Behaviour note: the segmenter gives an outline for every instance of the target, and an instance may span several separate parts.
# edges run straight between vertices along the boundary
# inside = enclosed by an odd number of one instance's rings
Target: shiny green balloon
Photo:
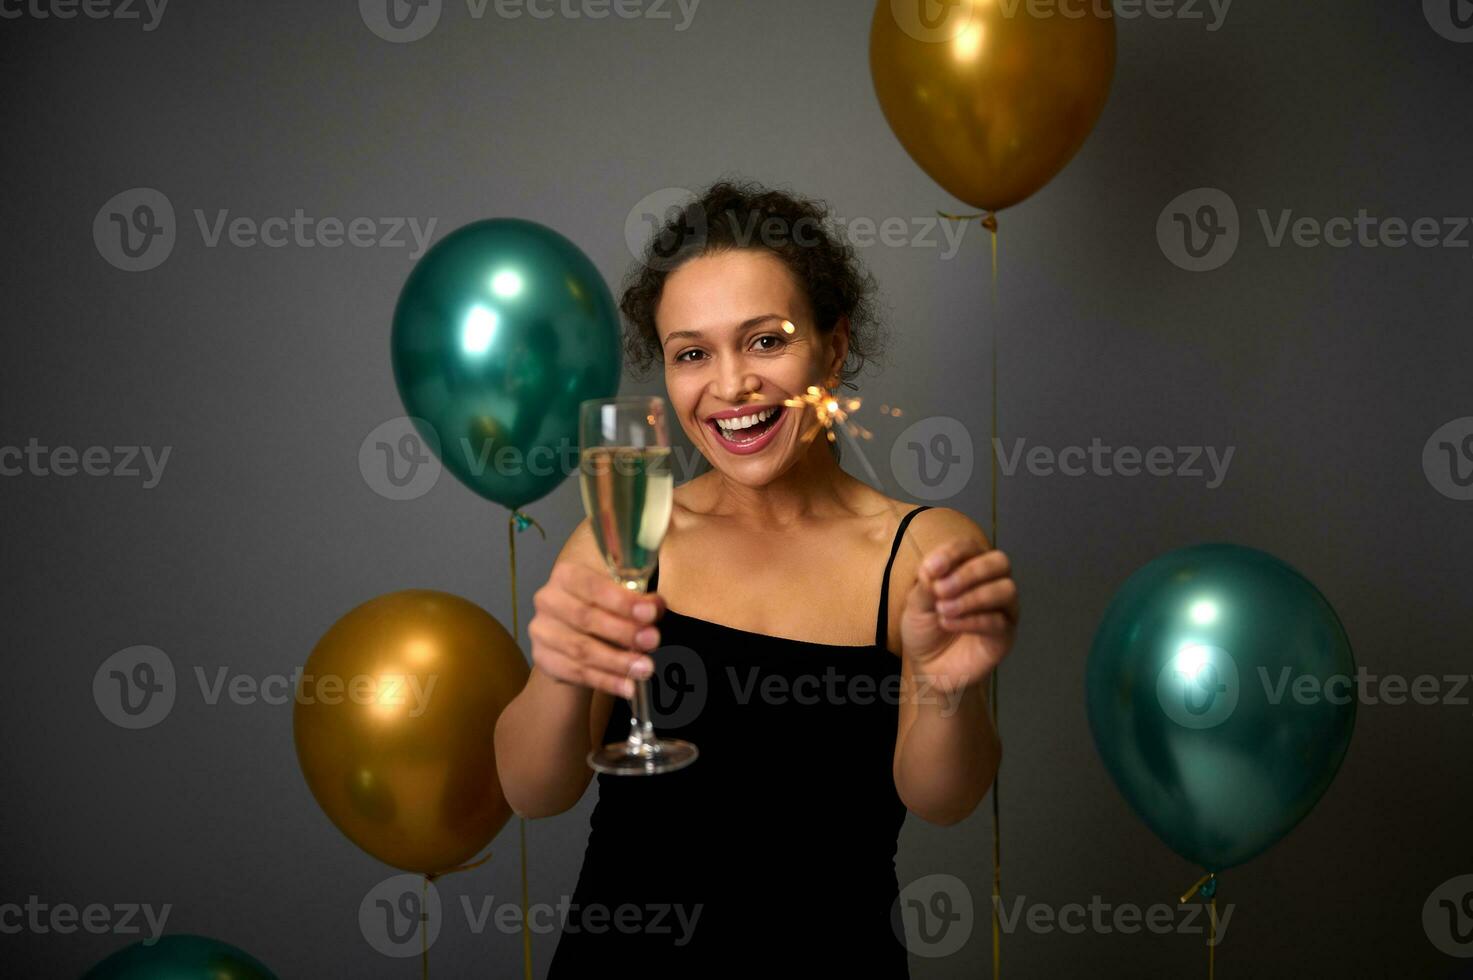
[[[480,495],[515,510],[547,494],[577,468],[579,403],[616,394],[622,370],[618,311],[609,289],[589,258],[564,236],[536,222],[500,217],[462,226],[437,243],[417,262],[402,290],[394,314],[391,347],[394,374],[399,394],[419,433],[454,475]]]
[[[1326,599],[1305,577],[1269,553],[1232,544],[1212,542],[1177,550],[1152,561],[1132,575],[1113,599],[1097,632],[1086,668],[1087,710],[1094,741],[1116,785],[1143,821],[1176,853],[1212,872],[1239,865],[1270,847],[1305,817],[1330,785],[1347,751],[1356,715],[1353,656],[1345,631]]]
[[[161,937],[154,945],[135,943],[112,954],[85,973],[82,980],[276,980],[275,974],[252,956],[233,946],[198,935],[172,934]]]

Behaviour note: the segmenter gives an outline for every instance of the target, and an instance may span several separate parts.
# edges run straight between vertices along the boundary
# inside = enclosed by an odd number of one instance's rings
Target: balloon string
[[[436,879],[445,875],[469,870],[483,865],[493,856],[489,849],[486,854],[472,862],[439,871],[423,873],[422,878],[421,927],[422,949],[421,953],[422,977],[428,980],[428,887]]]
[[[516,535],[530,526],[535,527],[545,540],[547,532],[530,516],[514,508],[508,520],[508,534],[510,577],[512,632],[514,641],[520,646],[519,607],[517,591]],[[524,980],[532,980],[532,950],[530,928],[528,917],[529,899],[526,823],[525,817],[519,817],[519,844]]]
[[[1217,944],[1217,925],[1218,919],[1216,901],[1217,880],[1213,871],[1201,878],[1184,894],[1178,899],[1180,905],[1199,893],[1209,900],[1209,967],[1208,980],[1215,980],[1215,948]]]
[[[990,511],[990,540],[992,548],[998,548],[998,339],[1000,319],[999,301],[998,225],[994,211],[964,215],[938,211],[939,216],[953,220],[981,219],[980,224],[990,232],[991,272],[991,392]],[[1001,927],[1000,918],[1001,896],[1000,763],[999,772],[995,777],[992,789],[993,845],[992,914],[993,980],[1000,980]],[[1000,666],[994,669],[989,680],[989,701],[994,727],[998,727]]]

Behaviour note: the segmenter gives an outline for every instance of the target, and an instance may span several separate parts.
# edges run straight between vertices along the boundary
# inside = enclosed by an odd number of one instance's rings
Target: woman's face
[[[804,292],[781,260],[770,252],[754,249],[733,249],[689,260],[668,275],[656,313],[656,328],[662,344],[666,386],[672,410],[689,438],[717,470],[745,485],[762,486],[784,472],[806,452],[818,427],[811,411],[783,406],[784,400],[800,395],[811,385],[823,386],[837,375],[847,350],[847,324],[841,324],[827,339],[817,331]]]

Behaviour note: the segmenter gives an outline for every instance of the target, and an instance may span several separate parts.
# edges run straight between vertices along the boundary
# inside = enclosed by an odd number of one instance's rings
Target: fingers
[[[997,612],[987,612],[972,615],[957,617],[940,616],[939,621],[940,626],[949,632],[960,633],[1004,634],[1010,627],[1010,620],[1005,614]]]
[[[616,615],[649,623],[659,618],[664,613],[664,599],[657,593],[635,592],[621,586],[606,575],[574,562],[563,562],[555,565],[551,580],[565,591],[582,601]],[[642,616],[640,607],[647,605],[652,608]]]
[[[938,597],[943,599],[957,596],[984,582],[1009,576],[1011,572],[1010,560],[1006,554],[996,549],[972,556],[953,568],[942,577],[933,581],[933,587]]]
[[[982,545],[973,539],[959,536],[942,544],[928,552],[918,569],[918,578],[923,578],[928,584],[946,575],[958,564],[982,552]]]
[[[529,623],[528,631],[533,643],[538,666],[550,675],[560,680],[593,688],[621,697],[631,697],[634,692],[634,681],[630,678],[641,674],[648,677],[653,665],[647,656],[613,646],[593,636],[580,632],[557,620],[542,615]]]
[[[535,615],[528,625],[535,663],[545,672],[560,681],[582,685],[623,697],[633,696],[634,686],[631,679],[652,674],[653,661],[642,652],[655,649],[660,643],[659,631],[653,624],[664,612],[664,601],[658,594],[634,592],[619,585],[606,575],[574,562],[557,563],[547,584],[534,594]]]
[[[1017,615],[1018,591],[1016,583],[1010,576],[984,582],[957,596],[939,600],[936,604],[936,612],[943,617],[956,618],[987,612],[997,612],[1014,619]]]
[[[605,608],[591,604],[564,588],[551,587],[540,589],[534,594],[534,607],[539,615],[546,615],[580,632],[600,638],[613,646],[630,650],[651,650],[659,645],[659,631],[655,626],[639,622],[627,614],[612,612]]]

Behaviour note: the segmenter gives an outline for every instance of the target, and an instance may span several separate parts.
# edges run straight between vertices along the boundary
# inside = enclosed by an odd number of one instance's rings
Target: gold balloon
[[[927,174],[958,199],[991,213],[1029,197],[1057,174],[1080,148],[1104,107],[1115,64],[1115,27],[1109,0],[878,0],[871,30],[870,68],[883,114],[906,151]]]
[[[502,710],[526,683],[530,669],[513,638],[494,617],[466,599],[432,590],[406,590],[379,596],[350,611],[329,629],[313,650],[298,683],[293,725],[298,759],[313,796],[335,825],[354,843],[383,862],[406,871],[430,874],[449,870],[471,859],[499,832],[512,814],[500,786],[494,751],[494,727]]]

